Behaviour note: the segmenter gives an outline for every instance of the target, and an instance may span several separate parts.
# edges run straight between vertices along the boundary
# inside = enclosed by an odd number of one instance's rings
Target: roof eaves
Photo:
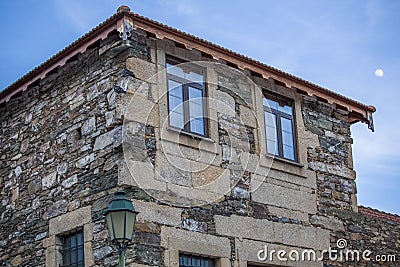
[[[310,86],[319,91],[323,93],[331,95],[336,97],[341,98],[362,108],[371,112],[375,112],[376,108],[372,106],[364,104],[328,89],[298,77],[292,74],[283,71],[249,57],[236,52],[193,35],[182,31],[164,24],[140,15],[132,12],[130,12],[129,15],[134,18],[139,19],[158,26],[164,29],[187,37],[201,43],[209,46],[214,49],[217,49],[230,54],[238,58],[238,59],[246,61],[250,63],[266,69],[279,75],[282,75],[289,78],[298,83],[301,83],[307,86]]]
[[[150,27],[157,28],[157,30],[176,36],[184,38],[190,42],[195,43],[205,48],[209,51],[215,51],[222,55],[226,55],[238,62],[243,62],[244,65],[257,68],[279,77],[283,77],[287,80],[305,87],[313,89],[313,92],[319,92],[319,94],[329,96],[328,98],[338,99],[343,102],[357,109],[356,113],[361,114],[362,118],[360,120],[368,123],[369,127],[373,130],[372,113],[376,111],[375,107],[366,105],[310,82],[283,71],[246,56],[233,51],[208,41],[169,26],[140,15],[130,12],[128,8],[119,13],[119,11],[102,23],[83,36],[78,39],[55,55],[22,77],[8,87],[4,90],[0,92],[0,104],[7,101],[14,95],[20,91],[26,90],[28,84],[41,77],[46,69],[57,64],[59,60],[66,57],[70,54],[73,54],[77,48],[81,47],[86,42],[92,40],[104,32],[105,28],[113,24],[117,27],[115,22],[126,15],[134,20]],[[350,113],[353,108],[349,108]]]
[[[358,205],[358,212],[361,214],[378,218],[385,219],[393,221],[400,222],[400,215],[396,214],[389,213],[372,208],[360,205],[359,207]]]
[[[6,88],[0,92],[0,103],[7,102],[10,98],[21,90],[25,90],[26,88],[22,88],[23,86],[32,81],[37,79],[37,76],[41,73],[46,69],[54,65],[56,62],[70,54],[73,54],[78,47],[82,45],[82,44],[91,40],[103,32],[104,28],[112,25],[120,18],[125,14],[122,13],[116,13],[110,17],[100,24],[95,27],[87,33],[82,36],[60,51],[41,64],[36,67],[20,78]]]

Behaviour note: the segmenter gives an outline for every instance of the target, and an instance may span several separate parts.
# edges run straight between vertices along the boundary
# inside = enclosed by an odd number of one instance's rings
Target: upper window
[[[214,267],[215,265],[215,260],[211,258],[202,257],[189,255],[185,254],[180,254],[179,257],[179,267]]]
[[[62,252],[62,263],[61,267],[84,267],[84,248],[83,231],[79,231],[63,236],[62,249],[61,254]]]
[[[207,136],[207,126],[205,104],[205,95],[206,97],[204,78],[204,70],[194,64],[188,63],[181,64],[178,60],[169,57],[166,64],[167,68],[168,96],[169,124],[171,127],[179,129],[185,132],[191,133],[204,136]]]
[[[295,138],[293,108],[293,102],[283,97],[267,94],[263,99],[266,134],[266,141],[267,153],[278,157],[294,161],[297,161]]]

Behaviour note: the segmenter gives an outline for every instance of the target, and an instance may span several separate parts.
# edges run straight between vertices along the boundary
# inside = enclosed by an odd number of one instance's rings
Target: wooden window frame
[[[278,95],[268,92],[263,91],[264,98],[277,102],[279,106],[281,102],[286,104],[286,105],[291,107],[292,111],[292,115],[283,112],[267,106],[263,104],[264,117],[265,119],[265,112],[268,112],[276,116],[276,120],[278,149],[278,155],[269,153],[268,150],[268,145],[266,141],[266,153],[280,159],[287,160],[293,162],[298,163],[297,135],[296,131],[295,114],[294,100]],[[284,157],[283,147],[282,132],[281,119],[282,117],[287,119],[291,121],[293,140],[294,160]],[[266,124],[264,127],[265,134],[267,139]]]
[[[209,136],[209,128],[207,116],[207,104],[206,97],[207,99],[206,78],[206,71],[201,67],[171,56],[166,56],[166,64],[175,65],[181,64],[183,63],[190,64],[190,67],[196,70],[196,72],[203,76],[203,83],[201,84],[186,79],[182,77],[177,76],[173,74],[166,72],[167,80],[167,93],[168,119],[169,127],[181,131],[181,132],[208,138]],[[182,129],[171,125],[170,118],[170,110],[169,91],[170,89],[168,83],[169,79],[182,85],[183,109],[183,119],[185,123]],[[203,120],[204,134],[197,133],[190,130],[190,118],[189,91],[189,87],[193,87],[202,91],[202,106]],[[179,68],[179,66],[176,67]]]

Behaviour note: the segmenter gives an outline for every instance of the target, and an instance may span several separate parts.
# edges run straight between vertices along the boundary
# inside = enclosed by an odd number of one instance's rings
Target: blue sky
[[[400,163],[399,118],[396,111],[400,96],[398,86],[400,82],[400,28],[400,2],[395,0],[363,0],[331,1],[325,0],[303,1],[286,0],[276,1],[268,0],[238,1],[184,0],[139,0],[135,1],[105,0],[27,0],[23,1],[3,0],[0,4],[0,91],[113,14],[121,4],[129,5],[133,11],[208,40],[258,60],[362,102],[376,106],[375,121],[376,133],[371,133],[364,124],[359,123],[351,127],[354,140],[353,150],[357,179],[359,204],[365,205],[389,212],[400,214],[400,195],[397,188],[400,184]],[[373,74],[378,67],[384,70],[384,76],[379,78]]]

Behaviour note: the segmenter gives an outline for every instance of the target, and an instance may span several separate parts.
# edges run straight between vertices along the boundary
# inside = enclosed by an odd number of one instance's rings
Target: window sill
[[[206,141],[211,143],[215,143],[215,141],[213,139],[200,135],[183,131],[179,129],[171,127],[168,127],[167,130],[174,133],[181,134],[185,136],[190,137],[193,139],[198,139],[202,141]]]
[[[276,157],[270,156],[272,155],[266,154],[267,158],[272,160],[276,160],[280,162],[290,164],[294,166],[296,166],[302,168],[304,167],[304,165],[300,163],[286,159],[278,157],[274,156]]]

